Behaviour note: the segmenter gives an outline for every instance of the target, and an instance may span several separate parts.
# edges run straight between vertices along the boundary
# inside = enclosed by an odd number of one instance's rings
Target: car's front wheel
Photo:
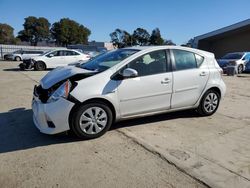
[[[46,66],[44,62],[40,61],[36,62],[34,65],[34,69],[38,71],[41,71],[46,69]]]
[[[109,107],[105,104],[100,102],[94,102],[92,103],[84,104],[74,111],[72,118],[71,124],[71,128],[72,130],[78,137],[86,139],[91,139],[96,138],[101,136],[107,131],[108,131],[112,123],[113,117],[112,112]]]
[[[209,116],[216,112],[218,108],[220,101],[220,96],[218,92],[214,90],[208,90],[203,96],[200,102],[200,104],[198,108],[197,109],[198,113],[203,116]]]
[[[243,72],[243,65],[242,64],[238,66],[238,74],[244,73]]]

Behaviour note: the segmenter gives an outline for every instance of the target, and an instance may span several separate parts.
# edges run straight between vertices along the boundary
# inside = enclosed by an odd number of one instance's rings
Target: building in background
[[[221,57],[227,53],[232,52],[239,52],[250,51],[250,19],[247,19],[247,20],[228,26],[208,33],[195,37],[192,43],[192,47],[200,49],[211,52],[215,54],[216,58],[220,58]]]

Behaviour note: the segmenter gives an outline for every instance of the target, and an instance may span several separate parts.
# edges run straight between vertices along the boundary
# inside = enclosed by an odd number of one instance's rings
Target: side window
[[[61,51],[54,51],[50,53],[46,56],[50,56],[50,54],[53,54],[53,56],[60,56],[60,52],[63,52]]]
[[[71,51],[64,51],[64,55],[67,56],[73,56],[73,52]]]
[[[65,51],[60,50],[59,52],[58,50],[57,56],[65,56]]]
[[[195,54],[196,61],[197,65],[197,67],[201,67],[200,66],[203,62],[204,61],[204,57],[201,56],[197,54]]]
[[[126,67],[134,69],[138,72],[138,76],[144,76],[162,73],[167,72],[167,62],[166,51],[164,50],[160,50],[162,51],[157,51],[146,54],[129,63]]]
[[[194,53],[182,50],[173,50],[173,52],[175,60],[175,64],[176,70],[183,70],[197,68],[196,60],[195,55]]]

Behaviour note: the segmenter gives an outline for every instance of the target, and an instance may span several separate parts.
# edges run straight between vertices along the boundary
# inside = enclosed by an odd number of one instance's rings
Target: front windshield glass
[[[139,51],[140,50],[130,49],[117,49],[119,50],[115,50],[104,53],[95,57],[84,64],[81,65],[81,68],[89,70],[97,71],[99,72],[104,71],[115,65],[119,63],[123,60],[135,53]]]
[[[243,53],[229,53],[227,54],[220,59],[241,59],[243,55]]]

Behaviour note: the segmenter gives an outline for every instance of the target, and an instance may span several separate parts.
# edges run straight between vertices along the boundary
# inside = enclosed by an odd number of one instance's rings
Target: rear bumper
[[[40,132],[47,134],[55,134],[59,133],[64,132],[70,129],[68,120],[69,116],[71,110],[74,105],[75,104],[61,97],[58,101],[50,103],[42,103],[39,99],[35,98],[34,98],[32,102],[33,118],[34,123],[37,128],[38,128]]]
[[[221,98],[225,98],[224,97],[226,93],[226,85],[222,79],[221,78],[220,88],[221,94]]]

